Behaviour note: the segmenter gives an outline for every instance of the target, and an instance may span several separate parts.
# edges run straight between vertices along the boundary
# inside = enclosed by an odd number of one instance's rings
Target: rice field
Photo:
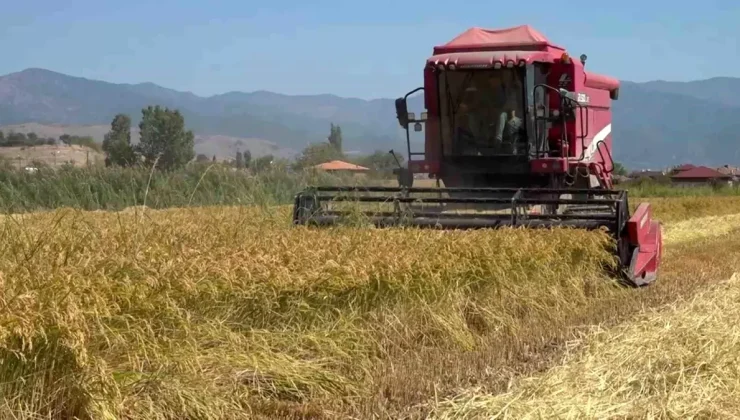
[[[566,229],[451,232],[339,228],[318,230],[289,226],[289,207],[208,207],[162,210],[138,209],[116,212],[65,209],[2,217],[0,249],[0,412],[3,418],[235,419],[240,418],[414,418],[458,412],[465,394],[497,396],[516,378],[527,377],[557,362],[570,341],[589,330],[589,325],[608,325],[636,317],[635,313],[679,300],[740,270],[740,239],[735,238],[740,197],[653,199],[656,215],[666,221],[664,271],[657,287],[637,291],[617,287],[602,270],[613,263],[607,234]],[[683,220],[689,215],[701,218],[701,232]]]

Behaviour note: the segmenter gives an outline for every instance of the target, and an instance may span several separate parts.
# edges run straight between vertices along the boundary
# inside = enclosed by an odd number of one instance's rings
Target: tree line
[[[111,122],[111,129],[104,137],[102,149],[106,155],[106,165],[128,167],[141,165],[150,167],[156,164],[156,168],[164,170],[174,170],[183,167],[193,160],[198,163],[217,162],[216,155],[210,158],[204,154],[195,155],[194,146],[194,135],[192,131],[186,129],[184,117],[178,110],[153,106],[142,109],[142,117],[139,124],[140,140],[135,146],[131,141],[131,118],[125,114],[117,114]],[[238,168],[251,168],[257,170],[261,170],[272,164],[274,160],[272,154],[252,160],[251,152],[247,151],[237,153],[235,165]]]
[[[131,144],[131,118],[125,114],[116,115],[111,124],[111,129],[105,136],[102,148],[106,155],[106,165],[129,166],[142,164],[150,166],[156,162],[159,169],[175,169],[183,166],[192,160],[203,163],[216,162],[216,155],[211,158],[203,154],[195,155],[194,148],[194,136],[191,130],[186,130],[184,118],[178,110],[150,106],[142,110],[142,117],[139,127],[141,139],[137,145]],[[297,170],[308,168],[330,160],[341,160],[360,165],[379,171],[388,171],[403,163],[403,157],[380,151],[366,156],[349,157],[343,152],[341,127],[332,123],[327,141],[308,145],[291,167]],[[233,164],[238,169],[264,170],[276,161],[275,156],[269,155],[254,159],[249,151],[237,151]]]
[[[101,146],[92,137],[84,136],[61,135],[58,139],[38,136],[34,133],[0,132],[0,147],[23,146],[29,147],[60,144],[86,146],[105,153],[105,165],[126,167],[139,166],[155,167],[164,170],[174,170],[182,167],[194,160],[201,163],[216,162],[216,155],[211,158],[203,154],[196,155],[194,149],[194,133],[186,129],[184,117],[179,110],[166,108],[159,106],[148,106],[142,110],[141,120],[139,124],[140,140],[134,145],[131,138],[132,118],[126,114],[118,114],[112,119],[109,130],[105,135]],[[377,171],[389,171],[403,162],[403,157],[398,154],[393,155],[387,152],[377,151],[369,155],[359,156],[347,156],[343,150],[341,127],[332,123],[327,141],[311,144],[304,149],[296,161],[291,164],[283,163],[297,170],[305,169],[332,160],[341,160],[370,168]],[[278,160],[272,155],[254,158],[249,150],[237,152],[232,164],[238,169],[264,170]]]
[[[96,150],[101,150],[101,146],[97,144],[93,138],[88,136],[75,136],[67,134],[63,134],[57,138],[49,137],[42,137],[33,132],[26,133],[12,132],[5,133],[0,130],[0,147],[32,147],[37,146],[62,144],[69,145],[77,145],[89,147]]]

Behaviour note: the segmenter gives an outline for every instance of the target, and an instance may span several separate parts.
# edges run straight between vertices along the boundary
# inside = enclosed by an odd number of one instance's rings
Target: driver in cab
[[[521,86],[515,75],[510,71],[505,70],[501,71],[494,71],[488,79],[487,97],[496,127],[494,138],[496,148],[505,147],[509,153],[515,153],[515,148],[519,141],[523,121],[517,114],[517,110],[520,109]]]

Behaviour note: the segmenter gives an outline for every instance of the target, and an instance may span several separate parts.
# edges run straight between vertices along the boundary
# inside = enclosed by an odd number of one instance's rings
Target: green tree
[[[142,110],[142,119],[139,125],[141,139],[136,150],[144,157],[146,165],[151,166],[157,161],[157,166],[163,170],[173,170],[184,166],[195,157],[194,144],[194,135],[191,130],[186,130],[184,118],[178,110],[172,110],[158,106],[150,106]]]
[[[196,156],[196,162],[202,163],[207,162],[210,160],[207,156],[207,155],[201,153]]]
[[[14,146],[24,146],[28,145],[28,139],[24,133],[17,133],[12,131],[6,135],[6,145],[11,147]]]
[[[254,159],[252,163],[252,167],[255,172],[260,172],[265,170],[271,167],[275,159],[273,155],[267,155],[262,157]]]
[[[106,156],[105,162],[107,166],[115,165],[118,166],[131,166],[136,163],[137,157],[134,149],[131,144],[131,120],[129,116],[124,114],[118,114],[112,119],[110,131],[105,134],[102,145],[102,149]],[[71,144],[73,139],[69,135],[64,135],[59,138],[67,144]]]
[[[328,161],[345,159],[344,155],[333,145],[329,143],[316,143],[308,146],[304,149],[301,155],[297,160],[295,166],[298,169],[308,168]]]
[[[629,175],[627,170],[622,164],[618,162],[614,162],[613,165],[613,174],[616,175],[625,176]]]
[[[241,169],[244,168],[244,164],[243,155],[241,151],[237,151],[236,155],[235,164],[235,165],[237,169]]]
[[[243,154],[244,167],[246,168],[250,168],[252,157],[251,152],[247,149]]]
[[[212,158],[212,162],[215,163],[217,162],[217,159],[215,153]]]
[[[69,144],[83,146],[99,151],[102,151],[101,145],[95,142],[94,138],[87,136],[70,136],[69,140]]]
[[[335,149],[341,153],[343,151],[342,146],[342,137],[341,128],[337,125],[331,123],[330,134],[328,138],[329,144],[331,144]]]

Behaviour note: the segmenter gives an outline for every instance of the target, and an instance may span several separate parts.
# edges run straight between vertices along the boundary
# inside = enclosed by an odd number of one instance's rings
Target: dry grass
[[[110,213],[66,210],[0,219],[4,239],[0,244],[0,352],[0,390],[6,410],[22,418],[71,418],[191,418],[320,417],[424,415],[423,403],[436,393],[443,396],[462,388],[484,383],[489,391],[501,388],[515,375],[548,365],[547,350],[572,337],[577,326],[627,316],[637,310],[667,302],[737,267],[740,262],[719,258],[718,244],[678,245],[666,252],[666,268],[660,286],[643,292],[614,287],[601,270],[611,262],[607,235],[562,229],[547,231],[442,232],[338,228],[323,231],[289,227],[287,212],[223,207],[201,209]],[[709,269],[693,267],[699,262],[713,263]]]
[[[552,369],[542,375],[518,381],[509,392],[493,396],[479,395],[473,391],[441,404],[435,418],[507,418],[526,419],[533,418],[740,418],[738,399],[740,391],[740,311],[737,306],[740,296],[740,276],[734,275],[730,280],[717,285],[690,299],[644,315],[639,319],[614,329],[599,329],[589,334],[588,338],[572,344],[581,350],[569,354],[562,365]]]

